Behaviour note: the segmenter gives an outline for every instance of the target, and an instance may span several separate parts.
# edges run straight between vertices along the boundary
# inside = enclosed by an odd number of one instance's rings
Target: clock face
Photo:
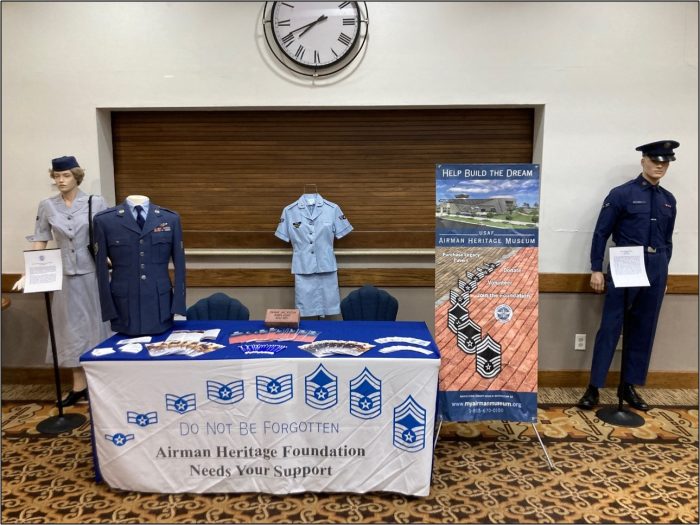
[[[334,65],[350,54],[358,39],[359,34],[360,16],[357,2],[275,2],[272,7],[271,26],[275,41],[284,54],[295,63],[305,67],[318,69]]]

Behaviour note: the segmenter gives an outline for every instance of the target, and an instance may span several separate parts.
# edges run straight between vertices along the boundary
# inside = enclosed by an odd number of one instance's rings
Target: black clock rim
[[[274,16],[277,5],[284,2],[274,1],[270,11],[270,31],[277,46],[281,53],[288,59],[300,67],[310,70],[322,70],[330,68],[337,65],[348,58],[350,54],[354,49],[360,39],[360,28],[361,20],[359,2],[355,1],[349,3],[356,5],[355,6],[357,31],[352,43],[341,57],[327,64],[316,66],[301,62],[294,58],[285,51],[285,47],[278,39],[274,27]]]

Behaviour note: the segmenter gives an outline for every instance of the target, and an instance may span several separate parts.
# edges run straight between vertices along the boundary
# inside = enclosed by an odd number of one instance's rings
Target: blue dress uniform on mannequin
[[[648,162],[653,163],[663,170],[657,181],[650,181],[642,173],[635,179],[611,190],[604,202],[594,230],[591,252],[591,272],[602,272],[606,243],[611,234],[616,246],[643,246],[646,272],[650,283],[650,287],[616,288],[609,271],[605,278],[606,292],[601,324],[596,336],[589,389],[579,403],[581,408],[592,408],[598,401],[597,388],[603,387],[623,326],[625,330],[621,375],[621,384],[618,394],[632,406],[644,410],[649,408],[634,390],[633,386],[645,384],[659,314],[665,291],[672,250],[672,237],[676,215],[676,199],[669,191],[659,186],[658,181],[664,174],[669,161],[675,160],[673,149],[680,145],[675,141],[659,141],[638,147]]]
[[[338,205],[325,199],[320,194],[305,194],[283,210],[275,235],[286,242],[291,242],[293,247],[292,272],[295,276],[295,305],[300,311],[301,316],[320,316],[340,314],[340,297],[337,276],[337,266],[333,248],[334,238],[339,239],[351,232],[353,228]]]
[[[143,228],[139,227],[134,212],[127,199],[124,203],[97,214],[94,223],[97,273],[103,321],[110,320],[113,330],[129,335],[141,335],[162,333],[172,327],[173,313],[185,315],[185,259],[180,218],[177,213],[151,203],[144,203],[147,208]],[[167,266],[172,257],[175,272],[174,287],[171,283]],[[107,258],[111,260],[112,270],[110,279]]]

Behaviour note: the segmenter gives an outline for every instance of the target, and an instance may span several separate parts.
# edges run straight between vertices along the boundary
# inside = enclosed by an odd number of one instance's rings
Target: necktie
[[[142,212],[144,211],[142,206],[138,205],[134,207],[134,208],[137,213],[136,221],[140,228],[142,230],[145,223],[145,219],[143,216]]]
[[[654,235],[655,231],[657,219],[656,200],[658,192],[658,185],[655,185],[650,188],[651,189],[650,202],[650,223],[649,238],[649,242],[648,246],[656,248],[655,236]]]

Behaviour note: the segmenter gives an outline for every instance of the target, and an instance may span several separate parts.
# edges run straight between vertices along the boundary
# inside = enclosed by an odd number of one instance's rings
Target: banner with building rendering
[[[440,388],[440,413],[443,419],[453,421],[504,420],[535,422],[537,413],[538,317],[538,282],[539,164],[437,164],[436,169],[436,190],[435,339],[441,351]]]

